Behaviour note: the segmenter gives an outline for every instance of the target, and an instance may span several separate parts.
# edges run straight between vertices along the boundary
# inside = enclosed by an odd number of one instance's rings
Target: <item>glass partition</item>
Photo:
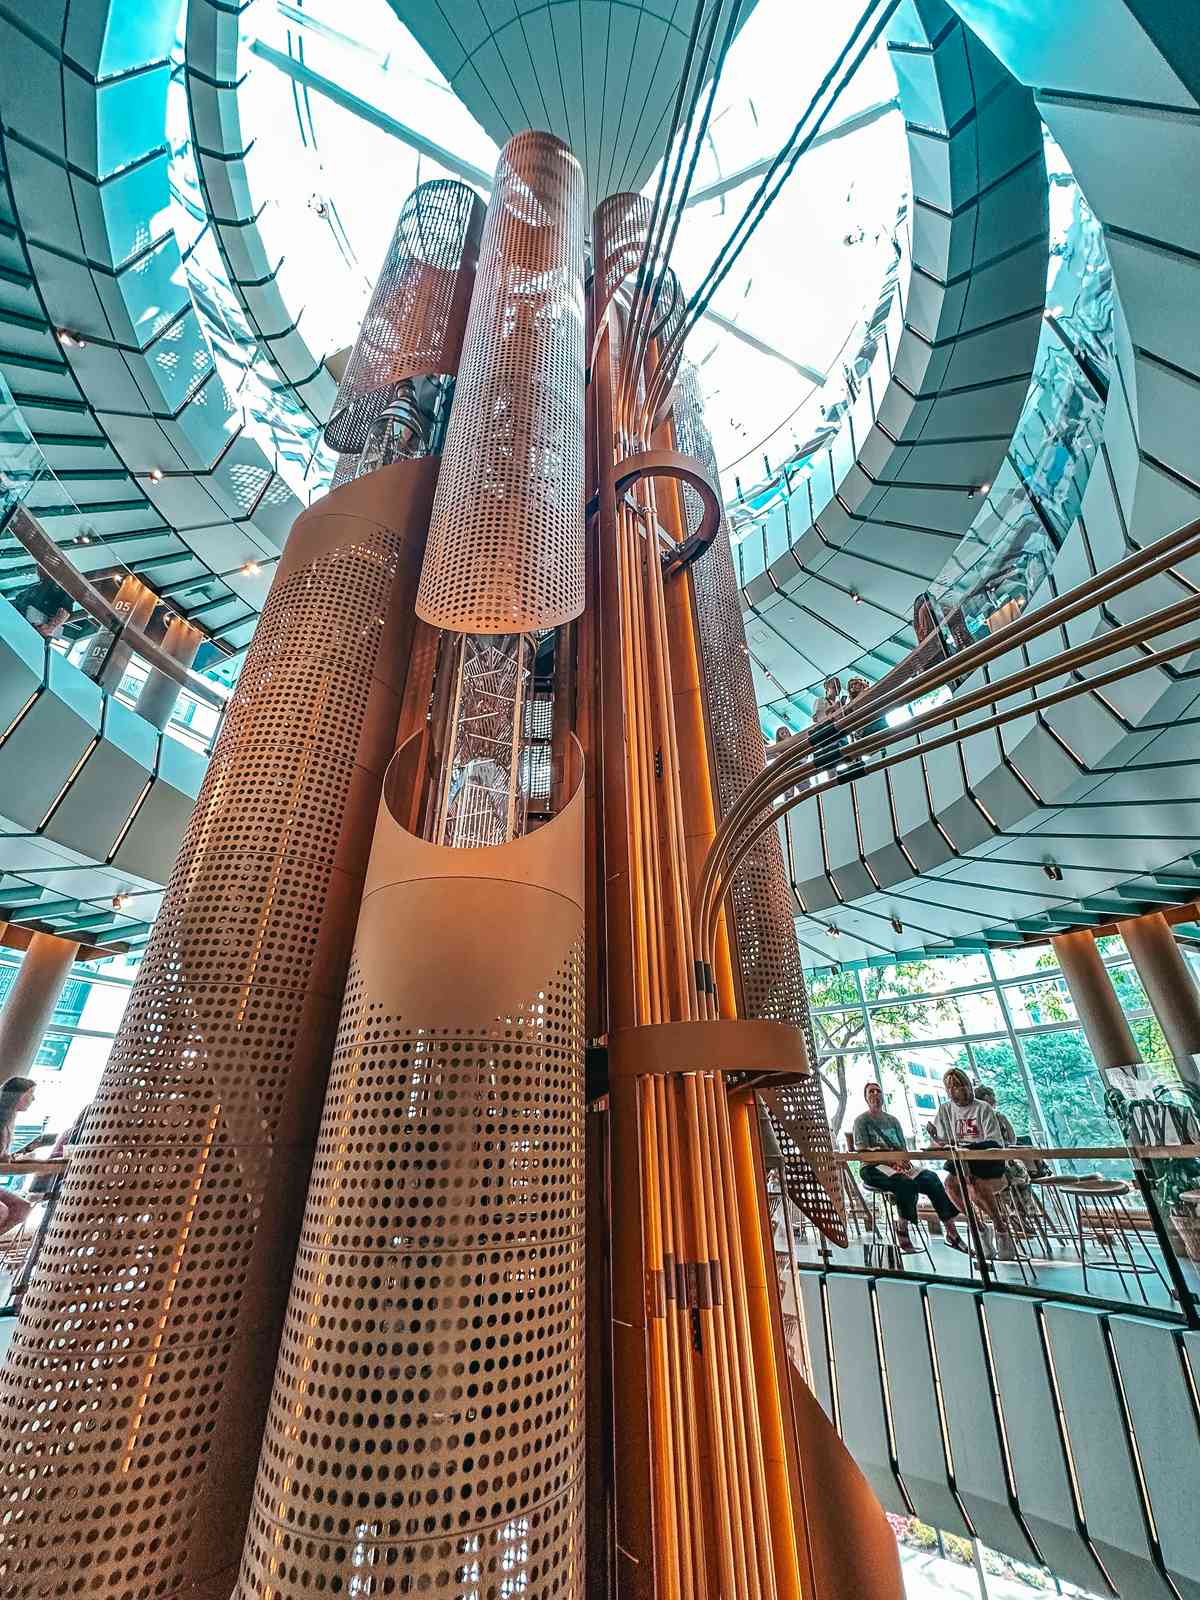
[[[98,962],[76,964],[66,982],[29,1075],[35,1084],[34,1100],[13,1129],[11,1144],[13,1151],[43,1137],[51,1142],[37,1154],[50,1156],[54,1140],[74,1128],[94,1096],[124,1012],[141,954],[117,955]],[[21,1226],[0,1238],[0,1318],[15,1313],[14,1290],[27,1281],[30,1262],[53,1205],[60,1173],[52,1172],[35,1176],[0,1173],[0,1204],[4,1194],[16,1194],[31,1203],[31,1209]],[[0,1007],[4,1004],[17,976],[21,958],[18,951],[0,947]]]

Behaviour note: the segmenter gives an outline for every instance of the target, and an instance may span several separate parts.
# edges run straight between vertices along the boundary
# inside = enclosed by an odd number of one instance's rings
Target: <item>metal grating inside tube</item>
[[[332,450],[354,454],[362,450],[374,419],[389,402],[396,385],[405,379],[457,373],[482,225],[483,205],[471,189],[456,180],[436,180],[420,185],[405,202],[323,436]]]
[[[727,526],[724,516],[717,538],[692,568],[706,701],[714,752],[719,802],[723,814],[765,766],[765,755]],[[746,1010],[753,1017],[801,1026],[807,1038],[810,1062],[816,1061],[809,1008],[778,831],[769,829],[738,871],[729,899]],[[784,1159],[788,1189],[797,1204],[832,1241],[846,1245],[840,1186],[819,1079],[815,1071],[800,1083],[763,1092]],[[685,363],[679,374],[674,410],[677,447],[703,462],[713,483],[720,481],[694,367]],[[694,492],[684,488],[684,501],[692,531],[698,525],[700,506]]]
[[[511,138],[501,155],[484,231],[456,395],[443,456],[417,604],[418,615],[431,625],[466,633],[512,634],[561,625],[582,613],[584,598],[583,467],[584,355],[583,298],[584,191],[581,167],[566,145],[548,133],[526,132]]]

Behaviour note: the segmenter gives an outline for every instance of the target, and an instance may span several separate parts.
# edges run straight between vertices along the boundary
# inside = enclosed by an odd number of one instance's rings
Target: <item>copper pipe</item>
[[[774,1600],[769,1571],[769,1543],[764,1549],[762,1517],[765,1506],[765,1494],[760,1475],[755,1472],[757,1421],[747,1368],[753,1353],[742,1344],[736,1311],[736,1261],[727,1219],[715,1119],[714,1080],[710,1074],[695,1075],[704,1157],[704,1175],[715,1256],[719,1264],[719,1302],[715,1311],[725,1356],[727,1386],[732,1405],[735,1471],[741,1500],[748,1580],[752,1594],[763,1600]]]
[[[622,632],[621,582],[612,450],[604,445],[605,434],[611,439],[612,411],[610,339],[602,338],[593,366],[592,383],[593,403],[600,438],[597,451],[598,499],[597,584],[600,614],[598,624],[598,672],[604,758],[601,775],[604,826],[607,977],[611,1028],[630,1026],[644,1018],[637,999],[642,965],[637,959],[630,837],[632,818],[628,787],[623,675],[625,655]]]
[[[698,1512],[693,1522],[696,1530],[697,1580],[702,1594],[707,1594],[721,1528],[722,1507],[719,1503],[717,1466],[712,1432],[705,1419],[704,1370],[700,1355],[693,1351],[691,1339],[691,1311],[685,1304],[682,1310],[686,1330],[684,1384],[688,1431],[693,1441],[695,1468],[693,1493]],[[666,1139],[682,1264],[699,1258],[693,1214],[694,1192],[683,1169],[682,1084],[677,1078],[666,1081]]]
[[[710,1364],[709,1397],[718,1425],[730,1501],[734,1561],[740,1583],[734,1594],[759,1600],[752,1548],[746,1542],[752,1523],[744,1482],[745,1445],[744,1424],[733,1379],[721,1307],[700,1311],[702,1335]],[[698,1262],[707,1264],[710,1274],[715,1262],[722,1277],[725,1269],[717,1236],[710,1157],[698,1080],[695,1074],[685,1074],[683,1082],[691,1147],[692,1179],[698,1202]]]
[[[627,657],[626,694],[626,728],[631,732],[626,757],[630,794],[630,830],[637,867],[634,880],[634,939],[641,958],[639,975],[646,1001],[641,1021],[662,1022],[661,966],[659,962],[658,896],[654,893],[653,850],[651,843],[650,799],[646,793],[646,725],[642,694],[642,658],[637,611],[637,583],[634,578],[626,511],[618,510],[618,525],[621,529],[622,631]]]
[[[662,770],[656,788],[662,819],[662,832],[665,842],[665,879],[669,895],[668,920],[673,967],[672,1019],[684,1020],[694,1015],[694,963],[688,913],[688,895],[678,749],[674,723],[670,659],[667,648],[661,570],[656,543],[648,535],[644,542],[644,570],[649,625],[648,634]]]
[[[1034,702],[1036,709],[1042,710],[1162,664],[1181,655],[1195,652],[1195,641],[1189,641],[1154,652],[1138,661],[1128,663],[1058,691]],[[1021,705],[979,721],[966,730],[953,732],[894,755],[882,757],[872,764],[872,772],[885,770],[906,760],[924,756],[938,749],[959,743],[970,734],[996,729],[1031,714],[1030,705]],[[727,893],[737,869],[756,839],[804,800],[828,791],[841,780],[834,777],[794,797],[782,806],[768,812],[742,840],[724,868],[720,899]],[[699,942],[702,951],[711,952],[711,913],[706,919],[704,935]]]
[[[774,1568],[779,1600],[803,1600],[797,1526],[802,1517],[798,1475],[794,1475],[787,1447],[786,1427],[792,1424],[789,1391],[773,1240],[763,1200],[765,1193],[764,1176],[755,1158],[752,1117],[754,1096],[743,1091],[730,1097],[723,1137],[727,1139],[726,1156],[733,1178],[754,1359],[754,1373],[758,1388],[760,1430],[766,1474]]]
[[[440,639],[439,631],[418,619],[414,625],[413,641],[405,680],[396,739],[396,749],[400,748],[411,736],[426,727],[429,720],[436,662],[438,658]]]
[[[646,1289],[647,1256],[643,1214],[641,1095],[637,1079],[613,1079],[609,1094],[610,1103],[612,1300],[614,1395],[619,1410],[612,1417],[615,1500],[614,1524],[617,1568],[623,1575],[618,1587],[622,1600],[656,1600],[658,1556],[654,1504],[650,1402],[649,1337]]]
[[[682,1366],[686,1356],[680,1337],[681,1311],[676,1290],[675,1264],[680,1260],[676,1213],[674,1209],[666,1128],[666,1103],[667,1085],[662,1077],[653,1077],[648,1082],[654,1100],[658,1154],[659,1205],[662,1222],[663,1261],[669,1392],[668,1399],[676,1466],[675,1481],[677,1525],[679,1529],[679,1567],[683,1600],[694,1600],[691,1553],[692,1535],[691,1471],[693,1454],[687,1434],[683,1394]]]
[[[741,1385],[749,1439],[748,1467],[765,1600],[778,1600],[768,1510],[769,1501],[763,1443],[763,1429],[755,1373],[758,1363],[750,1322],[745,1267],[736,1204],[737,1190],[730,1149],[728,1106],[723,1086],[712,1077],[705,1080],[717,1178],[716,1199],[725,1239],[726,1257],[729,1264],[730,1308],[739,1353],[738,1374]]]
[[[666,1600],[678,1600],[680,1579],[678,1561],[679,1543],[675,1520],[674,1488],[677,1474],[669,1412],[662,1237],[659,1213],[657,1158],[659,1140],[652,1080],[638,1079],[639,1101],[642,1131],[643,1225],[648,1246],[648,1294],[653,1296],[648,1322],[652,1432],[652,1466],[656,1508],[656,1544],[664,1556],[662,1572]]]
[[[721,1599],[747,1594],[744,1578],[744,1550],[738,1555],[739,1523],[733,1502],[725,1440],[725,1413],[721,1408],[722,1395],[711,1315],[697,1310],[696,1318],[700,1326],[700,1375],[701,1410],[708,1432],[714,1489],[717,1566]],[[711,1255],[705,1218],[703,1194],[697,1176],[700,1171],[700,1137],[694,1077],[686,1074],[682,1082],[682,1101],[679,1111],[681,1149],[686,1153],[685,1187],[690,1223],[690,1255],[693,1262],[708,1261]]]

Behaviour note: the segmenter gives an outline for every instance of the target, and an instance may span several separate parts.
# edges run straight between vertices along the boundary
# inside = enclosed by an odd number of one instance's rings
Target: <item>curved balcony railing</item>
[[[56,649],[111,694],[180,742],[205,752],[212,746],[239,662],[172,605],[169,595],[157,594],[95,530],[85,509],[79,508],[50,467],[0,379],[0,598],[16,606]]]

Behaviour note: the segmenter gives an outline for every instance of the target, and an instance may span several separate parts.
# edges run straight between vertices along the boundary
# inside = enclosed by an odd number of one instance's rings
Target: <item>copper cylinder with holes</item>
[[[530,832],[510,812],[496,833],[445,828],[449,796],[462,771],[430,756],[430,743],[451,751],[483,699],[464,714],[466,656],[524,659],[534,636],[575,616],[582,606],[582,175],[574,156],[549,134],[521,133],[502,152],[487,222],[417,608],[424,623],[445,630],[433,694],[436,716],[395,754],[380,802],[236,1600],[300,1600],[317,1593],[528,1595],[529,1600],[579,1600],[583,1592],[583,1278],[584,838],[581,752],[572,738],[562,809]],[[519,681],[511,699],[512,777],[525,718]]]
[[[584,184],[581,165],[565,144],[549,133],[523,132],[511,139],[502,151],[484,229],[455,397],[417,603],[418,615],[433,626],[477,634],[511,634],[560,625],[580,615],[584,602],[583,490],[584,308],[583,302]]]
[[[228,1594],[237,1571],[287,1291],[383,772],[392,753],[409,646],[417,577],[437,472],[436,460],[405,461],[341,488],[303,513],[294,526],[232,699],[135,985],[38,1261],[0,1377],[0,1588],[12,1600],[55,1593],[172,1597]]]

